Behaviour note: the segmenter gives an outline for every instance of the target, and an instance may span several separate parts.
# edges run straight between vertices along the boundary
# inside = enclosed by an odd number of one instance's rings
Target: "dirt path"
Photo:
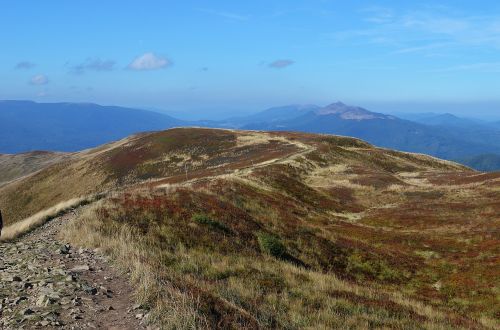
[[[297,151],[277,157],[254,163],[255,159],[250,159],[251,165],[232,169],[228,172],[218,173],[219,169],[215,170],[213,174],[209,175],[205,175],[202,177],[194,178],[186,180],[178,180],[181,182],[169,183],[160,183],[171,178],[173,177],[162,178],[152,184],[158,188],[162,188],[176,186],[181,186],[190,185],[207,180],[213,180],[219,178],[224,178],[230,175],[234,175],[243,178],[249,175],[257,169],[263,168],[270,165],[277,164],[283,164],[294,159],[308,154],[316,149],[306,144],[290,141],[287,142],[294,145],[299,149]],[[175,177],[184,178],[184,174],[173,176]]]
[[[57,234],[67,221],[73,220],[74,214],[66,214],[49,222],[36,230],[12,243],[0,243],[0,329],[32,329],[36,328],[79,329],[147,329],[143,324],[148,316],[147,312],[134,304],[132,289],[125,276],[121,274],[97,251],[70,246],[58,240]]]

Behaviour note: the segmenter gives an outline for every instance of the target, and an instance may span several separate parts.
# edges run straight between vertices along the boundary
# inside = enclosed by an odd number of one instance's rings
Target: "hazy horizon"
[[[156,109],[193,118],[221,118],[230,115],[243,115],[286,104],[327,104],[338,100],[379,112],[448,112],[460,116],[494,120],[500,118],[499,78],[500,66],[497,56],[500,45],[500,2],[481,1],[470,4],[460,1],[430,1],[417,4],[392,1],[360,1],[345,3],[334,1],[268,1],[238,2],[216,1],[208,3],[194,0],[172,3],[149,1],[142,6],[121,2],[65,1],[38,2],[22,0],[5,5],[0,16],[3,26],[0,35],[6,46],[0,57],[0,99],[28,99],[43,102],[90,102],[146,109]],[[10,26],[16,26],[15,34],[11,32]]]
[[[250,107],[246,108],[242,106],[229,107],[199,108],[193,108],[182,110],[177,110],[174,108],[166,108],[145,106],[132,104],[130,105],[118,103],[102,103],[83,101],[77,101],[55,100],[54,101],[30,99],[8,100],[1,100],[2,101],[30,101],[40,103],[93,103],[104,106],[116,106],[156,112],[169,115],[184,120],[221,120],[236,117],[242,117],[258,113],[271,108],[294,105],[309,105],[326,106],[335,102],[342,102],[352,106],[359,106],[365,108],[370,111],[399,116],[418,114],[451,114],[464,119],[473,119],[487,122],[500,120],[500,113],[492,112],[488,112],[489,109],[495,109],[500,108],[500,103],[493,102],[471,103],[438,103],[422,102],[418,103],[414,102],[364,102],[360,103],[354,102],[347,102],[344,100],[333,100],[329,102],[321,103],[317,102],[303,103],[288,103],[269,105],[262,105],[262,107]]]

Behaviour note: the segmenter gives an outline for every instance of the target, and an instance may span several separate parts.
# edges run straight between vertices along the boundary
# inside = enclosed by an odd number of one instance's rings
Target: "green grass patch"
[[[230,233],[231,231],[229,227],[228,227],[224,224],[218,221],[213,219],[209,216],[205,214],[198,213],[193,215],[192,218],[193,221],[199,224],[204,225],[216,230],[221,231],[225,233]]]
[[[259,245],[262,252],[268,254],[277,258],[283,258],[287,255],[287,251],[285,245],[281,241],[279,237],[267,233],[261,232],[257,234],[257,237]]]

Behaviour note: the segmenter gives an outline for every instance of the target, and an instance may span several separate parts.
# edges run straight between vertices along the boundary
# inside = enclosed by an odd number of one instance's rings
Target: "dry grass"
[[[101,201],[95,207],[84,210],[77,219],[66,226],[61,234],[64,239],[80,245],[95,247],[112,256],[114,260],[122,270],[130,273],[130,277],[136,288],[136,298],[139,303],[151,309],[151,322],[161,324],[169,329],[196,329],[208,328],[206,320],[197,313],[198,305],[195,298],[173,286],[171,282],[162,276],[161,261],[154,258],[155,251],[147,244],[142,244],[137,240],[138,236],[130,226],[123,226],[115,229],[112,236],[103,235],[103,231],[109,232],[108,229],[104,229],[95,212],[96,207],[102,206]]]
[[[340,137],[280,132],[247,132],[201,129],[177,129],[136,136],[118,143],[82,153],[66,164],[49,168],[16,183],[0,188],[0,204],[6,207],[7,221],[16,221],[67,198],[115,188],[119,192],[86,212],[64,232],[67,238],[79,244],[100,247],[113,256],[125,271],[130,271],[138,289],[138,299],[152,309],[153,318],[167,328],[371,328],[432,329],[497,327],[499,274],[498,264],[498,228],[500,216],[498,177],[479,175],[458,165],[423,156],[375,148],[358,140]],[[264,232],[280,238],[288,252],[277,259],[261,253],[258,242],[258,234]],[[196,213],[204,214],[214,221],[196,222],[192,217]],[[184,172],[186,161],[190,164],[188,178]]]
[[[71,199],[39,212],[27,218],[9,225],[2,230],[2,234],[0,238],[1,243],[11,241],[19,237],[44,224],[48,221],[65,213],[72,209],[92,202],[96,200],[97,196],[86,196],[88,197],[83,197]]]
[[[146,233],[125,221],[111,221],[102,218],[103,210],[116,213],[107,216],[118,219],[123,214],[113,210],[116,205],[109,201],[102,201],[86,210],[63,230],[64,239],[77,244],[101,249],[112,257],[124,271],[130,272],[131,279],[137,288],[137,301],[151,309],[151,321],[164,329],[259,328],[310,329],[345,328],[354,329],[377,328],[406,329],[451,329],[482,328],[479,324],[469,320],[450,318],[450,315],[433,306],[417,301],[397,292],[393,292],[374,286],[362,286],[340,279],[334,275],[303,268],[265,255],[251,255],[218,252],[209,247],[189,247],[173,239],[160,241],[155,233],[159,227]]]

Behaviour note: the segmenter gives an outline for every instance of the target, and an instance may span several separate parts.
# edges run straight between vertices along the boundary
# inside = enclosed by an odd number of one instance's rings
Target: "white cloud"
[[[134,70],[142,71],[143,70],[153,70],[165,68],[173,64],[171,61],[165,57],[159,56],[154,54],[150,52],[151,53],[146,53],[136,58],[129,64],[128,68]]]
[[[285,68],[294,64],[295,63],[293,60],[285,59],[282,59],[274,61],[268,65],[269,67],[279,69]]]
[[[33,76],[30,81],[30,84],[35,85],[44,85],[48,84],[49,81],[47,76],[42,74],[38,74],[38,75]]]

